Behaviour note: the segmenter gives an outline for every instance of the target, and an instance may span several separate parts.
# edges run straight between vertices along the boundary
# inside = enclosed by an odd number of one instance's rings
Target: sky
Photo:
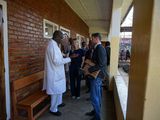
[[[133,12],[134,8],[132,7],[124,21],[122,25],[121,24],[122,27],[127,26],[132,26],[133,22]]]
[[[133,12],[134,8],[132,7],[124,21],[121,26],[122,27],[131,27],[133,24]],[[123,37],[128,38],[132,38],[132,32],[121,32],[121,38],[125,38]]]

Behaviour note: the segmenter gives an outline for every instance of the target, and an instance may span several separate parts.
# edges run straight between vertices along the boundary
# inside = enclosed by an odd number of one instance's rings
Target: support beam
[[[113,3],[112,18],[111,22],[110,31],[108,39],[111,43],[111,49],[110,64],[110,71],[109,69],[110,77],[109,82],[110,90],[113,90],[113,76],[117,74],[118,67],[118,63],[119,49],[120,35],[120,31],[121,15],[121,8],[122,0],[118,1],[120,0],[114,0]]]
[[[120,30],[120,32],[132,32],[132,27],[121,27]]]
[[[159,63],[160,59],[160,55],[159,53],[160,49],[159,44],[160,46],[160,40],[159,42],[160,34],[159,35],[160,27],[160,1],[158,0],[134,0],[134,10],[133,31],[132,51],[130,73],[129,75],[130,77],[129,83],[128,98],[127,117],[127,120],[160,120],[159,110],[160,106],[160,93],[159,95],[160,82],[159,77],[160,79],[160,65]]]
[[[159,41],[160,35],[159,33],[160,29],[160,1],[158,0],[154,0],[153,8],[152,19],[151,37],[150,46],[149,58],[148,63],[148,67],[147,82],[145,95],[144,114],[143,120],[160,120],[160,113],[159,115],[160,107],[160,96],[159,92],[160,86],[160,63],[159,65],[160,57],[160,53],[159,55],[160,47],[160,39]]]
[[[121,8],[121,23],[123,23],[123,22],[131,8],[133,4],[133,0],[123,0],[123,2]]]

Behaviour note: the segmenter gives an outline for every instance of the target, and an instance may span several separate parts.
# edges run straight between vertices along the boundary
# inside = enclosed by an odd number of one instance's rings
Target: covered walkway
[[[110,41],[111,47],[109,77],[109,91],[103,90],[102,115],[103,120],[160,120],[160,96],[159,92],[160,84],[160,63],[159,65],[160,57],[159,51],[160,51],[160,0],[41,0],[37,2],[36,0],[0,0],[0,120],[23,120],[21,119],[16,119],[22,117],[28,120],[35,120],[38,116],[38,120],[86,120],[91,119],[83,114],[92,109],[90,102],[85,100],[90,96],[85,93],[85,87],[83,86],[81,100],[72,100],[68,92],[64,96],[65,107],[60,109],[63,114],[61,117],[54,117],[47,111],[49,106],[49,96],[41,91],[43,78],[45,49],[48,42],[52,37],[54,31],[59,30],[63,32],[66,37],[77,39],[80,48],[83,41],[89,43],[91,33],[99,32],[102,36],[102,44],[104,45],[106,41]],[[132,44],[130,62],[130,68],[128,74],[118,71],[118,65],[120,37],[120,30],[132,30]],[[129,10],[133,5],[134,8],[133,23],[132,27],[123,26],[122,29],[121,26]],[[34,111],[33,109],[47,101],[48,102],[42,110],[36,115],[33,115]],[[23,105],[23,110],[21,110]]]

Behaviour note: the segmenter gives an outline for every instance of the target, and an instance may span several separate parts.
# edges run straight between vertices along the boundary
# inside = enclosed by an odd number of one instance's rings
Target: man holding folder
[[[91,115],[95,116],[90,120],[101,120],[100,113],[101,115],[101,106],[102,90],[102,80],[106,77],[107,73],[106,71],[107,59],[106,52],[102,45],[101,44],[101,35],[98,33],[93,33],[92,36],[92,42],[94,46],[94,51],[92,57],[92,61],[95,65],[90,67],[88,70],[91,74],[92,73],[96,71],[100,71],[96,78],[94,78],[94,77],[90,79],[91,89],[90,94],[91,100],[94,110],[90,112],[86,113],[86,115],[93,116]]]

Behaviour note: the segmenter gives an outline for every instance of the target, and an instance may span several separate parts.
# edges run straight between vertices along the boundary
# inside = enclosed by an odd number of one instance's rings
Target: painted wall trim
[[[56,27],[55,31],[56,30],[59,30],[59,25],[53,22],[46,19],[43,19],[43,37],[46,38],[51,39],[53,37],[51,36],[46,36],[45,34],[45,30],[46,24],[45,26],[46,23],[52,25],[53,27],[53,33],[54,31],[54,27]],[[53,35],[53,34],[52,33],[52,35]]]
[[[9,72],[9,68],[8,53],[8,25],[7,21],[8,23],[7,18],[7,5],[6,1],[2,0],[0,1],[0,5],[2,5],[3,16],[4,22],[3,27],[4,33],[3,31],[4,41],[4,58],[5,74],[5,87],[6,91],[5,89],[6,95],[6,108],[7,120],[9,120],[11,117],[11,113],[10,109],[11,110],[10,91],[10,87]]]

